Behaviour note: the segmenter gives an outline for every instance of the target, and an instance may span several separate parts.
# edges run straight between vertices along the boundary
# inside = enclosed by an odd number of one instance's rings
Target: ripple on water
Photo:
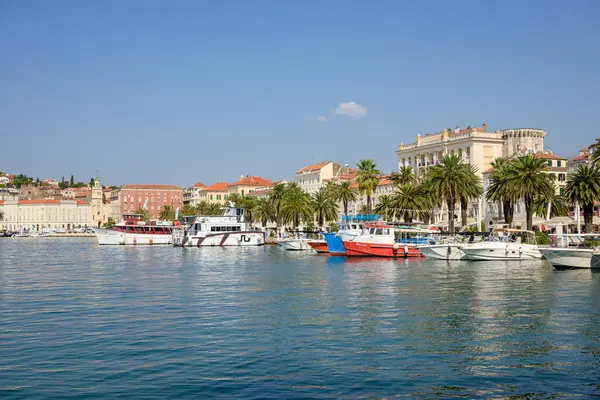
[[[351,259],[285,252],[278,248],[207,249],[177,249],[170,247],[98,247],[93,240],[64,239],[24,240],[0,239],[0,397],[68,398],[197,397],[212,398],[295,398],[488,397],[568,397],[600,395],[598,380],[600,369],[600,275],[589,271],[555,271],[543,262],[438,262],[418,260]]]

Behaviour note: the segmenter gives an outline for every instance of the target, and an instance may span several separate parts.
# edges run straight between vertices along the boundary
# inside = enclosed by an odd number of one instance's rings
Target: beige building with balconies
[[[45,200],[14,200],[0,201],[0,209],[4,216],[3,221],[0,221],[0,228],[3,230],[17,231],[21,229],[25,229],[34,232],[45,230],[71,230],[77,228],[84,228],[90,226],[91,216],[90,204],[86,202],[78,200],[63,200],[47,199]]]
[[[332,161],[325,161],[320,163],[306,166],[297,171],[295,175],[295,182],[306,192],[310,194],[314,193],[324,186],[327,181],[334,180],[343,174],[347,174],[353,170],[346,165],[344,166]]]

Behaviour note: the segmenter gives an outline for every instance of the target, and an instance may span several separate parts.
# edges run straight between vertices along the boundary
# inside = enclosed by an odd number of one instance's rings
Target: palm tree
[[[397,173],[392,173],[390,179],[394,184],[398,186],[402,186],[406,184],[416,184],[417,182],[416,176],[411,166],[402,166]]]
[[[275,220],[275,214],[271,202],[266,198],[260,198],[256,200],[256,201],[252,209],[252,216],[254,220],[260,222],[265,229],[269,221]]]
[[[427,223],[431,223],[433,212],[434,207],[440,204],[439,200],[435,194],[435,191],[431,187],[428,181],[425,178],[420,185],[421,200],[421,210],[419,213],[419,217],[423,222]]]
[[[598,138],[597,137],[596,142],[593,146],[595,147],[595,151],[592,153],[591,157],[591,161],[592,163],[597,165],[600,166],[600,138]]]
[[[357,201],[358,197],[358,191],[353,187],[351,181],[342,181],[338,186],[334,197],[335,201],[341,201],[343,206],[344,211],[344,215],[348,218],[348,206],[349,202]]]
[[[463,164],[464,172],[464,178],[461,182],[462,186],[459,198],[461,206],[461,226],[464,227],[467,225],[467,214],[469,201],[479,198],[483,193],[483,188],[481,179],[477,174],[477,167],[466,164]]]
[[[510,199],[504,199],[502,191],[496,191],[492,190],[491,193],[488,188],[488,200],[494,201],[498,201],[498,221],[502,220],[503,208],[505,208],[505,223],[508,223],[507,212],[510,205]],[[493,169],[489,176],[490,182],[494,181],[497,182],[501,180],[504,169],[509,161],[503,157],[498,157],[490,164]],[[508,204],[505,204],[505,201],[508,201]]]
[[[448,218],[448,228],[451,233],[454,233],[454,211],[456,204],[461,198],[461,191],[465,186],[465,181],[469,181],[467,170],[464,165],[461,158],[456,155],[443,156],[440,163],[429,168],[425,176],[428,186],[432,191],[436,197],[446,202],[448,208],[447,212]]]
[[[337,220],[338,204],[334,200],[329,192],[324,188],[322,188],[312,195],[312,205],[317,221],[319,227],[324,227],[324,222],[333,221]]]
[[[192,216],[196,215],[196,207],[193,206],[189,204],[185,204],[182,208],[181,211],[181,215],[184,216]]]
[[[228,195],[228,201],[230,201],[237,207],[242,207],[243,200],[243,196],[238,193],[232,193]]]
[[[585,230],[586,234],[592,232],[592,223],[594,206],[594,202],[600,201],[600,166],[597,164],[580,165],[575,173],[569,176],[565,190],[565,195],[572,203],[579,203],[582,207],[584,216]]]
[[[138,214],[142,216],[142,218],[144,221],[148,221],[149,219],[149,212],[145,209],[141,207],[138,208],[138,209],[134,211],[134,214]]]
[[[389,212],[392,211],[392,197],[389,195],[384,194],[380,196],[377,204],[376,205],[374,210],[377,214],[382,215],[385,219],[387,222],[389,220],[388,215],[389,217]]]
[[[274,185],[269,195],[269,200],[272,206],[275,216],[276,228],[278,232],[281,224],[281,211],[283,204],[284,197],[286,189],[285,184],[281,183],[277,183],[279,184]]]
[[[165,205],[159,214],[159,219],[167,221],[171,221],[174,220],[175,214],[174,208],[168,205]]]
[[[252,223],[254,220],[253,215],[253,211],[254,207],[256,204],[256,198],[253,197],[241,196],[241,200],[239,200],[236,204],[236,206],[244,208],[245,221],[249,222],[250,223],[250,227],[252,227]]]
[[[356,180],[358,184],[359,193],[366,195],[367,199],[367,213],[372,213],[371,197],[378,184],[381,173],[376,167],[376,165],[373,160],[368,159],[364,159],[357,164],[358,170]]]
[[[290,185],[290,186],[285,193],[281,210],[281,215],[283,223],[291,223],[295,230],[300,225],[300,221],[311,222],[314,216],[311,201],[311,197],[306,193],[297,185]]]
[[[207,201],[203,200],[202,199],[195,207],[195,215],[210,215],[209,209],[210,205]]]
[[[554,186],[550,177],[546,172],[547,168],[546,160],[537,157],[533,154],[526,154],[510,161],[506,169],[504,180],[505,190],[508,196],[516,199],[523,200],[525,204],[527,230],[533,230],[533,204],[535,196],[537,195],[549,198],[554,194]]]
[[[414,218],[418,216],[421,212],[423,207],[422,194],[421,186],[409,183],[397,188],[391,196],[391,207],[395,215],[402,216],[405,223],[412,223]]]
[[[553,218],[559,216],[568,216],[568,203],[567,199],[563,196],[559,194],[554,194],[550,198],[541,196],[536,196],[534,200],[534,214],[540,217],[546,218],[547,216],[549,200],[551,205],[550,218]]]

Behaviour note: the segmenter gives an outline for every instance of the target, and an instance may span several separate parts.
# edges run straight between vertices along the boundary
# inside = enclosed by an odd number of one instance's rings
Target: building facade
[[[3,213],[4,217],[0,224],[3,230],[17,231],[21,229],[25,229],[35,232],[45,230],[70,230],[78,228],[85,228],[90,226],[91,217],[90,204],[83,201],[73,200],[63,200],[48,199],[44,200],[14,200],[0,201],[0,209]]]
[[[260,189],[268,188],[273,186],[273,182],[258,176],[242,175],[239,180],[232,184],[227,187],[229,195],[236,193],[242,196]]]
[[[325,162],[306,166],[297,171],[295,175],[295,182],[306,192],[310,194],[317,192],[321,188],[325,186],[326,182],[334,179],[343,174],[348,174],[353,170],[346,165],[344,166],[332,161],[323,161]]]
[[[228,200],[229,193],[228,189],[230,185],[226,182],[218,182],[205,188],[200,194],[200,201],[204,201],[212,204],[217,203],[221,204]]]
[[[556,194],[563,194],[566,186],[567,175],[568,171],[567,162],[568,162],[567,158],[562,157],[549,153],[539,153],[535,156],[541,158],[545,160],[547,164],[547,173],[552,176],[553,180],[556,190]]]
[[[141,208],[145,207],[148,212],[151,219],[157,219],[164,206],[169,206],[175,208],[183,206],[183,189],[173,185],[139,184],[127,184],[122,186],[119,194],[120,200],[120,214],[128,213],[132,213]]]
[[[198,182],[190,187],[184,190],[184,199],[183,201],[184,205],[189,205],[196,206],[201,200],[201,193],[206,189],[206,185]]]

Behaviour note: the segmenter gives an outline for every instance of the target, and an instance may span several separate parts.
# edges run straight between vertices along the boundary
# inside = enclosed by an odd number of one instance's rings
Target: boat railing
[[[550,247],[555,248],[566,248],[589,249],[593,249],[597,250],[600,249],[600,235],[594,234],[549,234],[551,240]]]

